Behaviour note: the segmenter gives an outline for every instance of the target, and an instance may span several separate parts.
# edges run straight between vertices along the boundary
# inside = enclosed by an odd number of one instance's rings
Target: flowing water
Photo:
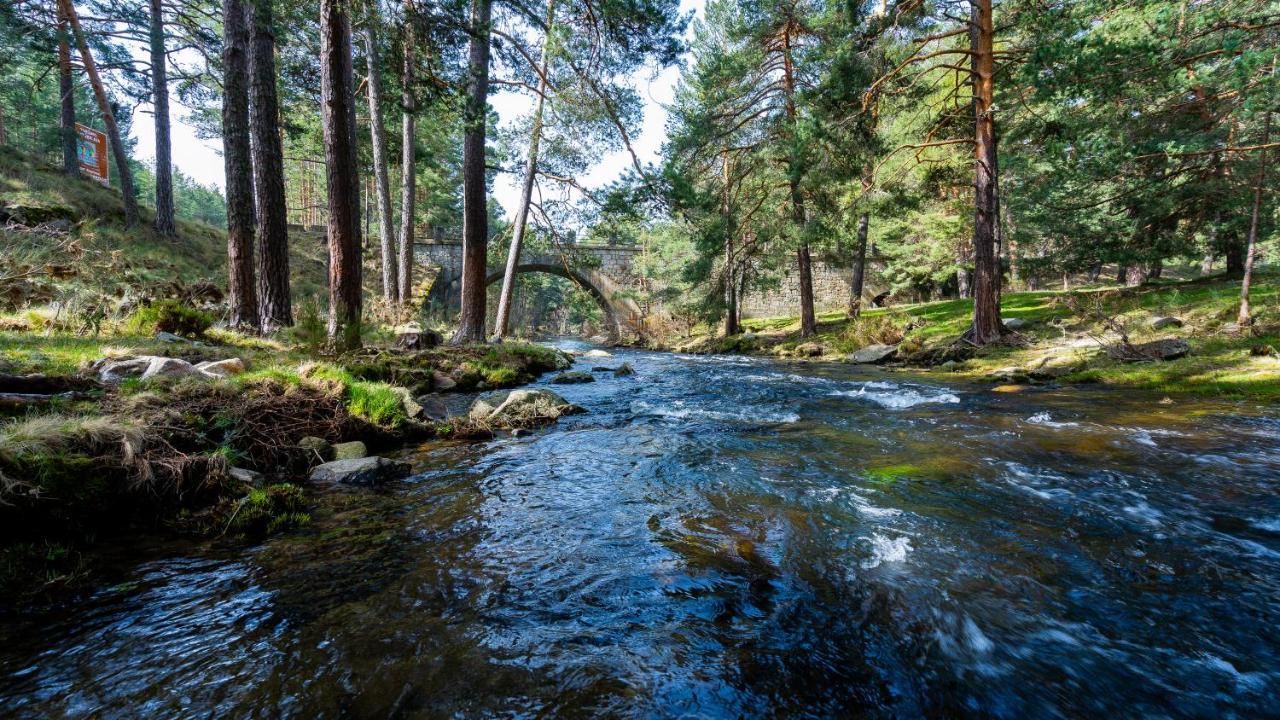
[[[250,548],[133,551],[119,584],[59,612],[0,624],[0,715],[19,717],[653,717],[1275,717],[1280,707],[1280,415],[1257,407],[1183,402],[1088,387],[1005,395],[922,376],[872,373],[845,366],[623,352],[608,360],[578,360],[578,369],[630,361],[638,375],[556,389],[591,411],[529,436],[414,449],[418,474],[383,491],[333,492],[323,498],[312,528]]]

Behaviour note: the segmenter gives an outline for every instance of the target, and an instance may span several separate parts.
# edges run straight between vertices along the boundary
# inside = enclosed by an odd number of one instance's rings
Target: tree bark
[[[413,16],[416,11],[412,0],[405,0],[404,7],[405,18],[402,78],[402,98],[401,222],[399,241],[398,285],[396,300],[402,304],[411,301],[412,291],[413,248],[415,225],[416,181],[416,134],[415,121],[416,103],[413,91],[414,70],[415,37]]]
[[[1250,305],[1250,292],[1253,270],[1256,258],[1259,227],[1267,169],[1267,153],[1264,148],[1260,153],[1258,176],[1255,184],[1250,226],[1248,236],[1241,288],[1241,299],[1237,322],[1239,327],[1243,328],[1252,324]],[[1270,142],[1271,112],[1267,111],[1264,120],[1264,145]]]
[[[385,128],[382,107],[382,78],[377,43],[377,30],[379,19],[376,0],[370,0],[365,37],[367,67],[367,95],[370,114],[370,126],[382,267],[383,298],[389,303],[396,303],[398,286],[397,257],[394,234],[392,230],[393,222],[388,172]]]
[[[110,102],[103,85],[71,0],[59,0],[76,41],[84,68],[89,80],[103,118],[103,122],[117,167],[120,179],[123,208],[127,227],[132,227],[138,225],[139,211],[134,192],[132,173]]]
[[[162,0],[150,0],[150,48],[154,113],[155,151],[155,209],[154,228],[159,235],[166,238],[176,238],[176,227],[172,173],[172,148],[170,127],[169,96],[167,82],[167,63]]]
[[[797,260],[801,311],[800,316],[801,322],[800,337],[809,337],[817,333],[814,303],[810,249],[805,234],[807,222],[805,209],[799,185],[799,178],[795,168],[796,158],[792,157],[790,161],[789,173],[789,186],[793,221],[800,236],[800,244],[797,250]],[[790,26],[783,31],[783,60],[785,103],[785,109],[789,124],[794,132],[798,122],[794,97],[795,93],[795,85]]]
[[[851,319],[860,316],[864,286],[867,241],[869,226],[869,214],[865,212],[860,215],[856,244],[854,251],[854,261],[851,279],[849,305],[847,314]]]
[[[732,160],[727,150],[722,152],[722,214],[725,227],[724,248],[725,256],[724,277],[723,277],[726,306],[725,319],[725,337],[739,334],[741,330],[738,320],[738,309],[737,286],[735,275],[734,236],[736,232],[732,213]]]
[[[78,144],[78,137],[76,129],[75,92],[69,41],[69,24],[60,1],[57,8],[58,30],[58,54],[59,72],[61,145],[63,158],[63,169],[68,176],[78,178],[80,174],[77,148]]]
[[[259,312],[261,327],[264,332],[272,332],[292,325],[287,206],[275,56],[276,40],[273,0],[254,0],[249,7],[250,44],[251,121],[253,145],[253,176],[257,199],[256,215]]]
[[[1131,287],[1136,287],[1145,283],[1148,278],[1146,266],[1141,263],[1133,263],[1126,268],[1125,279],[1125,285]]]
[[[224,78],[222,115],[227,216],[229,325],[238,329],[257,329],[259,319],[253,260],[254,252],[255,206],[249,120],[248,53],[249,36],[245,14],[245,6],[241,0],[224,0],[223,9],[224,42],[223,51]]]
[[[354,350],[361,345],[361,247],[358,168],[350,22],[342,0],[320,0],[322,124],[324,138],[328,200],[329,309],[327,330],[330,347],[338,351]]]
[[[544,110],[550,47],[554,25],[555,0],[548,2],[547,25],[541,54],[537,95],[530,134],[530,141],[520,202],[518,208],[498,303],[495,325],[495,339],[500,340],[507,335],[510,304],[515,282],[515,277],[526,227],[532,192],[536,179]]]
[[[1239,237],[1233,234],[1228,240],[1225,249],[1225,270],[1228,275],[1238,275],[1243,273],[1245,268],[1245,244],[1240,241]]]
[[[467,97],[464,110],[463,165],[463,249],[461,291],[461,312],[458,329],[450,342],[455,345],[483,341],[486,318],[486,269],[488,230],[485,159],[486,115],[489,74],[490,32],[492,0],[472,0]]]
[[[975,126],[975,225],[973,244],[975,265],[973,281],[974,309],[973,321],[965,337],[972,343],[979,346],[999,341],[1004,333],[1000,315],[999,268],[995,245],[997,216],[996,193],[996,173],[997,163],[993,109],[994,91],[993,21],[991,0],[974,0],[972,20],[975,26],[973,49],[973,78]]]
[[[1152,279],[1157,279],[1161,278],[1163,271],[1163,260],[1158,258],[1151,262],[1149,266],[1148,277]]]

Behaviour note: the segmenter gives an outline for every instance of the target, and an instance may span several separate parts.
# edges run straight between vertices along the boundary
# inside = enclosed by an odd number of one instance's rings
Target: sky
[[[642,69],[631,79],[644,101],[644,114],[641,132],[633,140],[633,146],[642,163],[657,162],[665,136],[665,128],[668,115],[666,108],[672,102],[679,75],[679,67],[668,67],[657,73],[651,68]],[[173,162],[181,172],[202,184],[224,188],[224,168],[220,141],[197,138],[195,128],[184,120],[190,111],[171,96],[171,111]],[[591,189],[607,184],[631,167],[631,157],[624,151],[608,154],[579,182]],[[498,114],[500,127],[507,126],[532,109],[532,97],[505,91],[491,94],[489,102]],[[136,156],[148,162],[154,162],[154,119],[149,105],[143,105],[134,117],[131,134],[136,141]],[[509,219],[514,215],[519,195],[519,179],[515,174],[503,173],[495,181],[493,193]],[[693,11],[701,18],[706,0],[681,0],[681,13]]]

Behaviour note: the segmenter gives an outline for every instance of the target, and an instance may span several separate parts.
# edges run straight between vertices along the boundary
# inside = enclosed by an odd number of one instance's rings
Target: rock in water
[[[612,357],[612,354],[602,349],[592,349],[584,354],[583,356],[589,358],[599,358]]]
[[[405,332],[397,335],[396,343],[397,347],[407,350],[423,350],[433,348],[441,344],[443,338],[437,331],[429,330]]]
[[[877,364],[889,361],[895,357],[897,353],[897,347],[895,346],[880,344],[874,344],[862,348],[851,354],[847,358],[848,362],[863,364]]]
[[[353,459],[337,460],[320,465],[311,471],[310,480],[317,483],[371,486],[405,477],[410,474],[411,468],[408,463],[375,456]]]
[[[365,444],[360,441],[349,441],[332,445],[333,456],[334,460],[346,460],[363,458],[367,456],[367,449]]]
[[[614,377],[622,377],[636,374],[634,368],[628,363],[624,363],[613,371]]]
[[[491,393],[481,396],[472,405],[469,412],[469,419],[474,422],[507,427],[527,426],[553,421],[563,416],[586,412],[583,408],[572,404],[554,392],[544,389],[517,389]]]
[[[1152,318],[1147,325],[1152,329],[1159,330],[1174,327],[1182,327],[1184,323],[1180,318],[1169,316],[1158,316]]]
[[[418,397],[416,401],[422,411],[421,416],[433,421],[442,421],[448,418],[449,414],[448,407],[438,394],[431,394]]]
[[[1158,360],[1172,360],[1184,357],[1189,354],[1190,348],[1188,341],[1180,339],[1164,339],[1155,341],[1133,345],[1115,345],[1107,347],[1107,354],[1111,359],[1123,362],[1138,362]]]
[[[549,382],[553,384],[574,384],[595,382],[595,378],[590,373],[578,371],[573,372],[564,372],[552,378]]]
[[[431,388],[437,392],[446,392],[455,389],[457,385],[456,381],[447,375],[435,370],[432,374]]]

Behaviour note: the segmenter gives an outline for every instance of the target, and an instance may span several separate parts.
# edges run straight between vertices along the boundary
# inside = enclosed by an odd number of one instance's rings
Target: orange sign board
[[[104,133],[76,122],[77,140],[77,154],[81,173],[109,188],[109,173],[107,155],[107,139]]]

